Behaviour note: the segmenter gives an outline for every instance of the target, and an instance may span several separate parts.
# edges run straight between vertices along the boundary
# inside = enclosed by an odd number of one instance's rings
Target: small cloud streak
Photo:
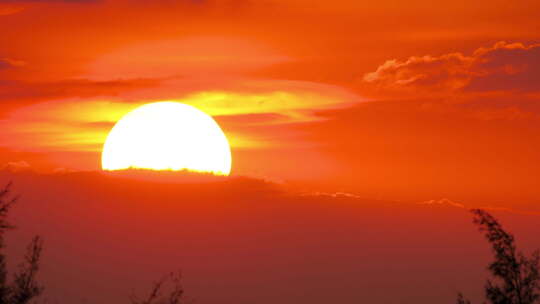
[[[421,205],[430,205],[449,206],[461,208],[466,208],[464,204],[458,203],[446,198],[442,198],[444,199],[432,200],[430,200],[418,203]]]
[[[26,65],[26,62],[19,60],[8,58],[0,58],[0,69],[17,67],[21,67]],[[0,10],[0,14],[1,16],[1,12]]]
[[[476,208],[493,211],[498,211],[508,213],[518,214],[525,215],[540,215],[540,212],[536,211],[523,210],[507,207],[482,206],[477,206],[471,207],[455,201],[445,198],[441,199],[435,199],[422,202],[418,203],[419,205],[444,206],[457,207],[455,208],[467,209]]]
[[[29,163],[21,160],[22,161],[19,161],[9,162],[0,167],[0,170],[4,171],[15,172],[27,171],[31,169],[31,167]]]

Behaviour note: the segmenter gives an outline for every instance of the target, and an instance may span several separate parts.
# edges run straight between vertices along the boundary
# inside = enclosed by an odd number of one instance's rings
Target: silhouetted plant
[[[4,235],[7,230],[15,228],[6,219],[11,208],[17,201],[18,197],[10,197],[10,190],[11,184],[9,184],[0,190],[0,304],[26,304],[40,295],[43,291],[42,285],[37,282],[36,276],[38,272],[43,245],[42,239],[38,236],[34,237],[30,244],[28,245],[27,252],[24,258],[24,262],[20,264],[12,282],[8,282],[8,273],[6,263],[6,257],[3,251],[4,247]],[[141,300],[134,296],[130,297],[133,304],[179,304],[184,303],[184,290],[181,283],[181,277],[180,273],[171,273],[155,283],[149,295],[146,299]],[[165,285],[170,285],[167,294],[163,295]]]
[[[39,296],[43,292],[43,287],[36,281],[36,276],[39,269],[39,265],[42,249],[42,239],[36,235],[28,247],[24,262],[19,266],[19,270],[15,273],[13,282],[9,283],[7,278],[8,274],[6,264],[6,258],[3,252],[4,246],[4,235],[7,230],[14,228],[7,220],[7,216],[11,208],[17,200],[17,197],[10,197],[10,183],[0,191],[0,304],[23,304],[28,303],[33,299]]]
[[[132,304],[153,304],[157,303],[164,304],[177,304],[184,303],[183,294],[184,296],[184,290],[181,283],[181,277],[180,273],[171,273],[158,281],[155,282],[149,295],[147,298],[142,300],[132,294],[131,300]],[[164,285],[169,282],[171,286],[170,290],[166,296],[162,296]]]
[[[458,295],[457,304],[471,304],[471,302],[469,300],[465,299],[463,295],[460,292]]]
[[[484,210],[478,209],[473,209],[474,220],[473,221],[491,245],[495,260],[489,264],[488,268],[493,278],[487,280],[485,287],[485,292],[487,303],[498,304],[529,304],[538,303],[540,298],[540,271],[539,267],[540,259],[540,255],[539,251],[535,251],[529,259],[523,253],[517,251],[513,235],[505,231],[502,226],[494,217]],[[457,303],[460,304],[471,304],[459,293]]]

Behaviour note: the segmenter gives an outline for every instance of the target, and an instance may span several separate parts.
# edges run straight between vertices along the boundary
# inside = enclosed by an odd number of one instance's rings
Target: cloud
[[[540,211],[533,211],[529,210],[517,209],[509,207],[505,207],[489,206],[490,205],[482,206],[477,206],[471,207],[447,198],[440,199],[434,199],[417,203],[420,205],[424,205],[440,207],[451,207],[464,209],[471,210],[471,208],[478,208],[482,209],[496,212],[511,213],[525,215],[531,215],[536,216],[540,215]]]
[[[8,58],[0,58],[0,69],[10,68],[15,67],[20,67],[26,65],[26,62],[19,60]],[[0,14],[1,16],[1,12]]]
[[[25,104],[55,99],[94,97],[104,96],[113,97],[132,90],[156,86],[162,80],[156,79],[142,79],[118,79],[103,81],[99,81],[84,79],[68,79],[50,82],[45,81],[41,82],[35,82],[0,80],[0,103],[1,101],[0,110],[3,114],[12,107],[18,107]],[[11,65],[17,64],[21,64],[20,62],[11,60]],[[2,61],[0,61],[0,70],[2,66]]]
[[[460,208],[467,208],[462,204],[446,198],[442,198],[442,199],[435,200],[435,199],[422,202],[418,203],[421,205],[427,205],[444,206],[448,206]]]
[[[4,127],[5,132],[0,135],[0,140],[7,146],[18,150],[61,151],[79,149],[83,151],[100,151],[103,143],[112,125],[128,112],[145,103],[166,100],[183,102],[194,106],[215,117],[229,137],[231,145],[235,148],[259,148],[271,146],[296,146],[304,144],[288,126],[309,121],[322,119],[313,112],[318,110],[344,108],[358,100],[357,96],[339,87],[299,81],[239,81],[221,90],[206,90],[202,87],[193,93],[187,91],[195,89],[182,81],[132,80],[102,81],[74,80],[55,83],[48,86],[42,84],[33,86],[34,90],[24,90],[20,87],[4,98],[8,100],[26,98],[33,101],[46,97],[52,100],[19,107],[5,112],[5,118],[0,121],[0,128]],[[156,83],[160,87],[151,87]],[[145,84],[152,89],[144,88]]]
[[[475,58],[465,56],[460,53],[452,53],[436,57],[427,55],[422,57],[413,56],[405,61],[400,61],[395,59],[389,60],[379,66],[375,72],[368,73],[364,75],[363,80],[366,82],[389,88],[410,87],[428,87],[436,89],[445,88],[455,89],[464,87],[471,76],[470,68]]]
[[[337,192],[312,192],[303,194],[302,196],[309,197],[322,197],[338,199],[357,199],[359,200],[366,199],[362,197],[353,193],[339,191]]]
[[[539,91],[538,80],[540,77],[540,44],[526,45],[519,43],[515,43],[509,44],[504,42],[500,42],[489,48],[482,48],[477,50],[474,54],[475,60],[473,68],[477,73],[477,77],[473,77],[466,89],[471,91],[510,90],[535,91]]]
[[[12,162],[9,162],[0,167],[0,170],[3,170],[11,172],[15,172],[26,171],[30,170],[31,167],[30,164],[25,161],[16,161]]]
[[[472,55],[465,55],[461,53],[451,53],[438,56],[413,56],[404,61],[394,59],[386,61],[373,72],[368,73],[363,76],[363,82],[375,85],[379,88],[386,90],[405,89],[423,89],[431,91],[441,90],[446,91],[454,91],[462,89],[469,91],[492,91],[509,90],[538,91],[538,86],[535,81],[540,77],[540,44],[531,44],[498,42],[491,47],[477,49]]]

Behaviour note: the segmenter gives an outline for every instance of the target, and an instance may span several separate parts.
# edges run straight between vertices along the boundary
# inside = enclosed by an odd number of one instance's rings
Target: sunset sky
[[[24,161],[37,170],[50,171],[55,169],[98,170],[103,139],[116,121],[134,107],[151,101],[174,100],[189,103],[215,117],[229,138],[233,151],[233,174],[258,176],[280,180],[310,180],[348,189],[410,195],[410,188],[428,188],[436,192],[467,196],[503,195],[513,199],[540,200],[537,181],[540,177],[539,86],[540,55],[538,1],[445,2],[433,7],[429,1],[382,1],[372,2],[342,1],[95,1],[0,1],[0,66],[1,160],[6,163]]]
[[[474,240],[480,240],[462,206],[486,206],[511,210],[510,222],[520,213],[526,223],[539,221],[540,197],[540,0],[449,1],[397,0],[362,1],[282,0],[0,0],[0,182],[11,180],[23,195],[34,185],[45,192],[30,194],[30,201],[48,200],[62,192],[45,189],[61,187],[61,180],[72,185],[62,194],[75,202],[92,185],[102,185],[98,196],[117,197],[128,190],[114,188],[101,174],[101,152],[109,131],[121,117],[143,104],[159,101],[177,101],[192,105],[212,116],[228,138],[232,153],[232,177],[277,185],[290,202],[300,200],[301,207],[247,208],[233,219],[224,217],[219,208],[200,197],[204,209],[225,222],[239,224],[223,237],[233,239],[235,229],[254,224],[243,212],[250,210],[267,225],[266,213],[281,212],[300,221],[303,215],[311,219],[301,228],[282,218],[278,234],[285,237],[287,227],[308,233],[326,209],[336,224],[347,217],[340,227],[352,238],[363,227],[374,227],[399,242],[398,232],[381,227],[384,223],[354,225],[377,213],[377,201],[412,203],[414,208],[401,207],[413,223],[424,215],[415,214],[420,202],[441,202],[453,211],[436,211],[448,228],[454,213]],[[90,219],[119,222],[119,235],[130,230],[127,218],[120,215],[129,197],[121,196],[110,209],[106,220],[100,217],[101,209],[67,211],[60,202],[46,210],[59,210],[58,219],[42,218],[38,224],[66,220],[69,214],[87,214],[80,235],[105,231],[92,225]],[[240,181],[225,195],[225,201],[249,200],[273,201],[263,189],[264,198],[255,197],[249,181]],[[348,216],[355,211],[333,210],[335,195],[353,210],[354,198],[370,200],[359,221]],[[48,229],[52,247],[61,240],[69,244],[77,236],[55,236],[56,228]],[[203,211],[189,207],[190,227],[204,225],[195,220]],[[313,199],[317,206],[312,215],[297,211]],[[252,297],[239,298],[233,291],[228,299],[244,299],[236,303],[249,303],[260,294],[255,290]],[[382,222],[392,223],[391,208],[385,202]],[[298,266],[299,273],[323,261],[323,257]],[[451,300],[457,290],[470,287],[457,284],[444,291]],[[202,281],[207,269],[198,274],[194,264],[180,263],[179,267],[194,267],[195,279]],[[20,233],[42,233],[35,222]],[[190,191],[159,194],[165,201]],[[522,229],[528,238],[540,228],[532,225]],[[305,251],[315,250],[313,236],[307,237]],[[325,199],[305,197],[306,193],[324,194]],[[343,247],[341,254],[363,253]],[[126,283],[122,286],[143,286],[145,282]],[[368,303],[413,303],[388,300]],[[157,215],[149,221],[170,221]],[[481,274],[472,283],[482,287]],[[189,250],[196,252],[200,244],[193,243]],[[376,274],[373,282],[362,286],[378,286]],[[416,235],[424,224],[413,225]],[[478,252],[490,252],[479,244]],[[295,276],[288,284],[303,280]],[[248,236],[237,241],[250,243]],[[203,286],[194,289],[205,295]],[[425,236],[412,242],[424,243]],[[80,177],[66,178],[67,172]],[[480,274],[484,266],[477,263]]]

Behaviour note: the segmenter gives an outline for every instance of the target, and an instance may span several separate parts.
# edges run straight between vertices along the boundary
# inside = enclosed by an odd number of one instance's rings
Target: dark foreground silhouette
[[[494,255],[494,261],[490,263],[488,268],[491,274],[485,286],[486,303],[497,304],[529,304],[540,303],[540,253],[537,251],[528,257],[516,249],[513,235],[504,230],[499,222],[486,211],[478,209],[471,210],[474,217],[474,222],[483,233],[490,244]],[[43,285],[37,281],[36,276],[38,272],[43,244],[42,239],[38,236],[34,237],[29,245],[23,261],[12,275],[8,275],[4,250],[4,233],[14,227],[7,221],[8,212],[18,199],[11,196],[9,185],[0,190],[0,304],[25,304],[40,296],[43,291]],[[180,304],[186,302],[179,273],[171,273],[155,283],[146,297],[140,298],[135,295],[131,297],[131,304]],[[472,303],[459,293],[457,304],[468,304]]]
[[[35,236],[28,246],[24,261],[13,275],[10,281],[6,265],[6,257],[4,253],[4,236],[6,231],[15,228],[7,220],[9,211],[17,201],[17,197],[13,197],[10,192],[10,184],[9,184],[0,190],[0,304],[25,304],[30,302],[41,295],[44,289],[42,284],[37,281],[36,277],[39,269],[39,265],[43,244],[41,237]],[[165,304],[179,304],[184,303],[184,292],[181,282],[181,277],[179,273],[172,273],[155,282],[148,296],[142,299],[134,295],[130,299],[132,304],[152,304],[156,303]]]
[[[540,303],[540,271],[539,267],[540,255],[539,251],[536,251],[529,257],[516,249],[515,241],[513,235],[504,230],[501,225],[494,217],[484,210],[478,209],[474,209],[470,211],[474,216],[474,223],[484,235],[492,247],[492,251],[494,255],[494,261],[489,264],[488,268],[491,274],[492,278],[488,279],[485,285],[485,295],[487,303],[498,304],[529,304]],[[469,300],[465,299],[463,295],[459,293],[457,303],[460,304],[471,304]]]
[[[28,246],[27,252],[24,258],[24,262],[20,265],[18,270],[13,276],[11,283],[8,279],[8,273],[6,267],[6,258],[3,252],[4,246],[4,235],[6,231],[14,227],[7,222],[7,216],[11,207],[16,203],[18,197],[10,198],[10,185],[8,184],[4,189],[0,190],[0,304],[22,304],[30,302],[34,298],[42,294],[43,288],[36,280],[36,275],[39,269],[39,262],[42,250],[42,239],[38,236],[34,237]]]

